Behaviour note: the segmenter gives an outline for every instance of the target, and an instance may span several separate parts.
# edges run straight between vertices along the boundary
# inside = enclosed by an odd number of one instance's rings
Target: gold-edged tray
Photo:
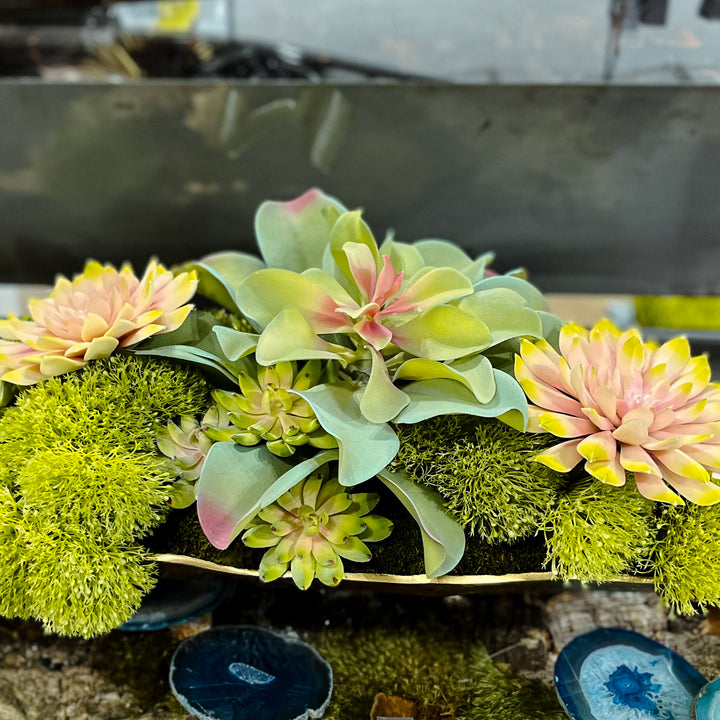
[[[510,573],[502,575],[448,575],[438,578],[429,578],[425,575],[403,575],[349,572],[344,574],[343,585],[347,588],[349,584],[368,589],[440,595],[449,595],[505,591],[524,592],[560,584],[571,587],[578,587],[582,584],[577,580],[560,580],[551,572]],[[225,573],[239,577],[259,579],[258,570],[235,567],[183,555],[162,553],[151,556],[153,560],[166,565],[198,570]],[[619,575],[608,583],[614,587],[623,586],[634,589],[653,589],[653,578]],[[279,581],[292,581],[289,574]]]

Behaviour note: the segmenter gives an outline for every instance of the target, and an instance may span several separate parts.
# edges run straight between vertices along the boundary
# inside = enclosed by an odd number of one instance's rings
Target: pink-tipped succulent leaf
[[[706,356],[692,357],[687,339],[678,337],[660,346],[643,342],[637,330],[621,331],[605,319],[589,331],[575,324],[565,325],[560,334],[560,355],[546,341],[522,342],[521,355],[516,357],[515,374],[531,402],[529,431],[548,432],[567,439],[535,458],[557,471],[569,471],[584,459],[586,472],[607,484],[619,486],[625,484],[626,472],[633,473],[639,492],[651,500],[681,504],[681,496],[702,506],[720,502],[720,488],[711,479],[720,477],[720,385],[710,383],[710,369]]]

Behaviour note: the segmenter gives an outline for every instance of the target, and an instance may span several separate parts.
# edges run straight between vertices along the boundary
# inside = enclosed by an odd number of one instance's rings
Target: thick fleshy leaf
[[[260,509],[272,503],[319,467],[337,458],[337,451],[323,451],[308,460],[293,466],[267,450],[264,446],[247,448],[228,442],[214,443],[208,453],[195,489],[198,515],[202,528],[208,539],[216,548],[225,549],[250,522]]]
[[[201,258],[200,263],[201,267],[212,269],[225,287],[229,289],[234,299],[236,289],[244,279],[254,272],[265,267],[265,263],[256,256],[236,251],[226,251],[210,254]],[[210,282],[209,274],[205,282]]]
[[[523,297],[513,290],[499,287],[477,292],[459,301],[458,307],[472,316],[481,320],[487,325],[491,334],[491,347],[514,337],[528,336],[538,338],[543,337],[543,328],[542,321],[537,312],[527,305]]]
[[[446,305],[430,309],[393,330],[393,342],[404,350],[416,356],[438,361],[453,360],[483,350],[488,347],[491,340],[490,332],[485,324],[453,306]]]
[[[160,347],[155,349],[134,351],[138,355],[148,355],[197,364],[221,374],[226,378],[234,382],[237,382],[237,372],[232,371],[227,369],[217,356],[202,349],[189,346],[177,345],[176,346]]]
[[[369,228],[362,218],[360,211],[345,212],[338,218],[333,227],[330,237],[330,247],[333,258],[341,274],[340,281],[359,303],[361,299],[358,294],[355,280],[351,272],[349,261],[344,249],[345,243],[357,243],[366,245],[369,249],[376,268],[379,264],[379,251],[375,240]]]
[[[425,571],[428,578],[435,578],[447,574],[458,564],[465,551],[465,537],[463,529],[445,510],[441,496],[426,486],[415,483],[403,472],[392,472],[386,469],[379,472],[378,476],[383,482],[398,498],[415,520],[420,528],[424,553]]]
[[[196,486],[197,508],[200,523],[207,538],[216,548],[225,549],[246,526],[259,508],[259,499],[291,466],[270,452],[264,447],[245,448],[231,442],[218,442],[211,447],[205,460],[201,474]]]
[[[361,391],[360,409],[366,419],[374,423],[385,423],[393,419],[409,402],[408,396],[393,384],[381,353],[371,349],[372,366],[367,385]]]
[[[237,289],[237,302],[243,314],[264,328],[288,305],[295,305],[317,333],[330,333],[347,328],[348,324],[344,315],[336,312],[337,304],[321,285],[300,274],[282,269],[265,269],[252,274]]]
[[[387,238],[380,247],[380,254],[389,256],[393,266],[397,272],[402,272],[406,278],[410,278],[426,264],[420,252],[412,245],[406,243],[396,242],[391,238]]]
[[[148,355],[190,362],[210,368],[235,381],[239,372],[249,370],[248,361],[242,357],[230,358],[225,355],[215,331],[219,328],[216,318],[209,313],[193,310],[180,328],[170,332],[154,336],[130,351],[140,355]]]
[[[459,247],[453,243],[444,240],[436,239],[423,239],[412,244],[412,247],[418,251],[422,257],[425,265],[433,267],[449,267],[462,272],[472,263],[472,258],[468,255]]]
[[[469,295],[473,292],[472,285],[466,277],[454,269],[442,267],[438,268],[423,268],[412,277],[398,298],[388,306],[387,311],[401,314],[408,311],[413,312],[423,312],[437,306]]]
[[[343,486],[353,486],[374,476],[394,458],[399,448],[399,440],[389,425],[370,422],[364,417],[352,391],[344,386],[324,384],[316,386],[306,391],[289,391],[302,397],[310,404],[321,426],[337,439],[339,451],[339,466],[338,479]]]
[[[495,381],[491,363],[485,356],[477,354],[469,356],[450,363],[443,363],[422,358],[412,358],[401,365],[395,373],[395,379],[416,380],[450,379],[461,383],[473,392],[478,402],[483,403],[489,402],[495,394]]]
[[[283,361],[311,359],[336,359],[346,364],[354,360],[355,352],[344,346],[329,342],[319,337],[295,305],[288,305],[270,322],[259,339],[255,356],[260,364],[267,365]]]
[[[405,387],[404,391],[410,398],[410,403],[394,420],[398,423],[415,423],[436,416],[448,414],[467,414],[482,417],[497,417],[516,429],[523,430],[527,427],[528,417],[528,407],[526,397],[520,385],[510,376],[493,368],[493,373],[496,385],[495,396],[487,403],[479,403],[471,391],[459,383],[452,380],[429,380],[412,383]]]
[[[219,344],[226,358],[232,361],[245,357],[255,351],[259,339],[259,335],[251,333],[242,332],[223,326],[216,326],[213,330],[217,338]]]
[[[521,295],[525,300],[528,306],[534,310],[543,311],[547,311],[547,305],[544,297],[540,291],[531,284],[522,278],[506,275],[499,275],[482,279],[474,285],[474,291],[479,292],[490,289],[503,288],[509,289]]]
[[[331,208],[340,213],[346,212],[345,208],[340,202],[317,189],[313,188],[294,200],[287,202],[264,202],[259,208],[255,217],[255,230],[260,251],[268,266],[301,272],[309,267],[321,267],[323,253],[330,240],[331,226],[326,216],[326,209]]]
[[[182,264],[177,271],[195,271],[198,279],[197,293],[215,302],[235,314],[241,314],[236,302],[235,291],[236,285],[232,285],[238,274],[237,267],[233,273],[233,279],[225,278],[220,270],[202,261]],[[253,256],[242,253],[236,254],[247,259],[246,266],[248,270],[254,265],[253,271],[264,267],[262,261]]]

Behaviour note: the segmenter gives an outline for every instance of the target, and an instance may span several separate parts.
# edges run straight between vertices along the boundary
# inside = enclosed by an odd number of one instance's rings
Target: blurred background
[[[228,248],[253,250],[252,217],[261,200],[292,198],[315,184],[353,207],[363,207],[378,237],[391,227],[401,241],[443,236],[475,253],[495,249],[499,271],[523,265],[544,292],[717,294],[720,289],[718,171],[720,159],[720,0],[547,0],[540,5],[522,0],[343,0],[203,0],[116,2],[96,0],[5,0],[0,11],[0,282],[48,283],[57,272],[77,273],[88,256],[117,263],[129,259],[139,267],[153,254],[169,264]]]

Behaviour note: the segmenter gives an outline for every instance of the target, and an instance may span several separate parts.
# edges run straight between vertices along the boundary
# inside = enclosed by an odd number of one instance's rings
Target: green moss
[[[484,420],[461,415],[450,415],[411,425],[401,425],[396,428],[400,439],[400,449],[392,465],[394,469],[402,468],[416,481],[435,488],[444,499],[446,507],[470,533],[490,542],[500,542],[520,539],[536,532],[559,490],[565,482],[564,477],[543,465],[533,461],[532,457],[556,441],[551,435],[519,433],[498,420]]]
[[[84,533],[90,537],[101,536],[109,542],[122,543],[141,537],[164,518],[166,501],[171,486],[175,478],[160,458],[145,452],[131,453],[115,450],[111,455],[91,447],[81,451],[70,448],[63,450],[37,452],[17,473],[17,484],[25,506],[43,509],[43,517],[62,517],[63,526],[82,528]]]
[[[155,446],[155,432],[178,414],[198,414],[208,406],[208,390],[204,379],[195,371],[160,360],[120,355],[93,363],[76,373],[51,379],[24,390],[0,418],[0,539],[5,540],[0,582],[3,615],[36,616],[52,631],[85,636],[105,632],[130,617],[154,582],[154,568],[147,552],[137,542],[164,519],[173,476]]]
[[[655,587],[665,602],[679,613],[692,614],[711,605],[720,605],[720,505],[705,507],[689,504],[685,506],[672,506],[666,508],[661,518],[661,537],[655,546],[652,564],[655,575]]]
[[[21,617],[25,618],[29,617],[26,579],[27,568],[23,561],[26,556],[25,548],[20,534],[23,517],[19,504],[9,488],[0,485],[0,546],[2,554],[2,560],[0,564],[0,615]]]
[[[556,506],[548,516],[545,527],[548,534],[547,543],[548,547],[547,560],[559,577],[599,582],[608,580],[635,567],[642,569],[647,564],[657,532],[657,524],[654,513],[655,504],[639,494],[632,479],[619,489],[586,476],[571,486],[560,498]]]
[[[155,567],[147,561],[147,553],[137,545],[127,543],[120,545],[87,536],[81,528],[73,532],[65,528],[48,529],[46,521],[40,521],[27,536],[27,573],[25,578],[29,600],[28,613],[43,622],[49,631],[67,635],[80,635],[85,636],[105,633],[121,624],[131,616],[143,597],[155,584]]]
[[[332,701],[324,716],[325,720],[367,720],[376,693],[396,695],[417,704],[416,720],[483,720],[487,718],[502,718],[506,720],[560,720],[565,717],[551,688],[538,681],[531,681],[509,672],[502,666],[494,666],[482,645],[460,641],[448,635],[447,629],[439,626],[387,627],[382,625],[374,628],[333,628],[305,636],[333,666],[335,690]]]

